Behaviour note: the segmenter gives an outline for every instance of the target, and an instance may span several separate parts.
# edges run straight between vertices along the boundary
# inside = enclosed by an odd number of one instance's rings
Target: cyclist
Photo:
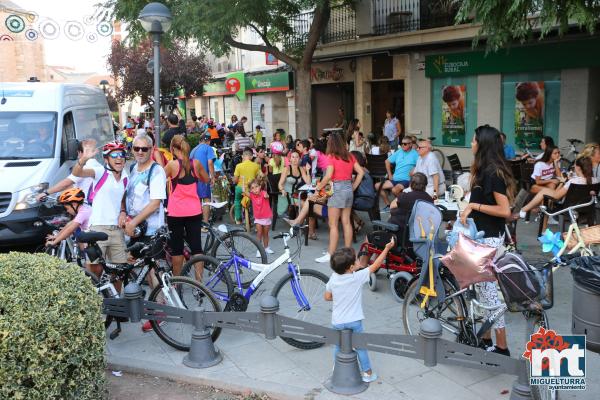
[[[127,263],[127,257],[124,233],[120,227],[124,227],[126,220],[124,197],[127,181],[126,172],[124,171],[126,154],[124,145],[115,141],[106,143],[102,148],[105,166],[86,166],[86,162],[98,153],[95,140],[88,140],[83,143],[83,151],[72,171],[73,175],[79,177],[93,177],[93,184],[88,194],[88,201],[91,205],[92,210],[90,218],[90,229],[99,232],[105,232],[108,236],[108,240],[97,242],[107,261],[111,263]],[[102,272],[102,266],[93,263],[89,268],[99,277]]]
[[[91,214],[91,207],[84,202],[85,198],[84,191],[76,187],[63,191],[58,199],[58,203],[63,206],[66,212],[74,218],[54,236],[50,235],[46,238],[46,246],[57,246],[63,240],[64,240],[73,234],[77,235],[79,232],[87,230],[89,227],[89,222]]]

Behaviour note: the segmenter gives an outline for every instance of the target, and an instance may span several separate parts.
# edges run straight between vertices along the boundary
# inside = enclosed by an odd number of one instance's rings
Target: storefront
[[[536,147],[542,136],[551,136],[560,147],[566,146],[568,138],[576,138],[585,142],[599,139],[600,96],[597,89],[600,81],[600,58],[596,55],[600,44],[599,39],[571,40],[565,39],[554,43],[518,47],[487,54],[483,51],[471,51],[456,53],[430,53],[425,56],[424,69],[422,61],[413,63],[413,72],[411,100],[417,104],[428,103],[429,114],[423,116],[421,107],[413,108],[410,129],[435,138],[434,145],[454,147],[448,153],[456,152],[468,159],[470,144],[475,128],[486,123],[498,128],[507,135],[507,141],[518,149],[526,142]],[[428,93],[427,98],[421,99],[423,93]]]
[[[290,92],[293,88],[293,80],[292,73],[288,71],[257,74],[245,74],[241,72],[232,73],[222,80],[216,81],[205,85],[203,99],[198,101],[203,114],[208,115],[216,121],[229,124],[233,114],[240,118],[245,116],[249,119],[245,127],[246,131],[252,131],[259,124],[269,139],[275,130],[282,127],[287,133],[290,129],[289,107]]]

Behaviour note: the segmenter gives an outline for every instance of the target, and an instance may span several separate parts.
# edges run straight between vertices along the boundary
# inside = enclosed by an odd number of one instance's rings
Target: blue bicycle
[[[293,227],[287,232],[276,235],[273,239],[282,239],[284,244],[284,253],[270,264],[264,264],[252,262],[242,257],[233,248],[231,257],[227,260],[218,260],[210,256],[200,255],[193,256],[182,268],[182,276],[204,277],[203,283],[217,299],[225,303],[224,311],[246,311],[251,297],[264,282],[266,278],[280,267],[287,264],[287,272],[281,277],[272,290],[271,295],[278,299],[280,306],[279,314],[286,316],[321,325],[329,325],[331,316],[331,304],[324,300],[325,287],[328,280],[327,276],[319,271],[308,269],[301,269],[298,264],[293,263],[292,259],[300,254],[301,246],[298,227]],[[323,345],[313,341],[288,338],[282,338],[286,343],[301,349],[314,349]],[[252,270],[258,274],[244,292],[243,269]],[[298,250],[292,254],[287,242],[293,237],[297,238]]]

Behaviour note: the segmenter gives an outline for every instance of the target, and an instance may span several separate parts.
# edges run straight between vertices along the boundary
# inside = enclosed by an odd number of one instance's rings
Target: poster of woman
[[[516,144],[524,140],[530,143],[538,143],[544,135],[544,81],[540,82],[520,82],[516,84],[515,119],[515,136]]]
[[[465,146],[465,112],[466,86],[461,85],[442,86],[442,141],[444,145],[461,146]]]

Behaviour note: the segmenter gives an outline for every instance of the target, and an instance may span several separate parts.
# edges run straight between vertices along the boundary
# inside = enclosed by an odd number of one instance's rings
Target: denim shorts
[[[333,195],[328,199],[327,206],[330,208],[337,208],[341,209],[346,208],[351,208],[353,203],[353,196],[352,185],[350,180],[346,180],[342,181],[333,181]]]

